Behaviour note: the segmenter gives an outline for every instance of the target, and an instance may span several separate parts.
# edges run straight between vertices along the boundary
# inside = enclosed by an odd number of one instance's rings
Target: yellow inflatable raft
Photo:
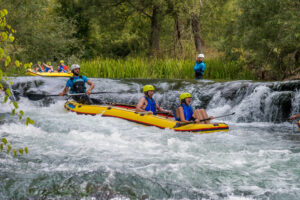
[[[100,114],[104,117],[114,117],[123,119],[131,121],[137,123],[149,126],[155,126],[164,129],[166,128],[175,130],[176,131],[206,133],[216,132],[223,131],[228,131],[229,128],[227,124],[222,123],[206,124],[198,124],[192,123],[181,126],[177,124],[180,122],[175,121],[173,117],[164,116],[148,114],[148,113],[137,112],[133,109],[122,106],[98,105],[86,105],[80,104],[74,101],[67,101],[65,104],[65,109],[74,112],[78,114],[82,114],[95,115]]]
[[[29,69],[27,71],[27,75],[36,76],[51,77],[70,77],[74,75],[71,73],[67,73],[51,72],[37,72],[33,70]]]

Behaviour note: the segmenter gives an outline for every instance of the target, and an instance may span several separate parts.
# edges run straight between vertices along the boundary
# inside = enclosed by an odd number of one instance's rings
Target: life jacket
[[[204,61],[199,62],[197,61],[194,67],[194,71],[197,73],[201,73],[203,76],[206,66],[206,65]]]
[[[73,85],[72,89],[71,87],[71,92],[74,93],[85,93],[86,88],[85,85],[84,81],[81,75],[78,77],[80,78],[75,80],[74,77],[71,77],[70,80],[72,81]]]
[[[65,69],[65,65],[60,65],[59,68],[59,70],[57,71],[62,72],[66,72]]]
[[[46,67],[45,70],[45,72],[49,72],[47,71],[53,72],[51,68]]]
[[[38,71],[40,72],[44,72],[44,70],[43,66],[38,66]]]
[[[192,107],[187,105],[183,103],[183,104],[180,105],[183,107],[184,115],[185,120],[189,121],[191,120],[193,115],[193,111]],[[175,120],[180,121],[180,118],[177,117],[175,113],[174,118],[175,116]]]
[[[145,109],[145,111],[152,111],[155,116],[156,114],[156,103],[154,99],[151,99],[145,96],[146,99],[148,103]]]

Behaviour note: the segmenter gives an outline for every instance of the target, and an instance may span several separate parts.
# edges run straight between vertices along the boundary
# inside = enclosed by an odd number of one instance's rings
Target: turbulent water
[[[300,111],[300,82],[269,82],[265,83],[246,81],[225,82],[166,80],[130,80],[90,79],[96,84],[94,92],[100,91],[119,92],[92,96],[110,102],[135,104],[142,95],[141,89],[144,84],[153,84],[157,89],[154,96],[159,104],[168,109],[174,109],[179,102],[178,96],[182,92],[190,92],[193,96],[193,108],[206,108],[209,115],[216,116],[236,112],[233,116],[213,120],[228,123],[230,128],[229,132],[205,134],[182,133],[143,126],[117,118],[105,118],[98,116],[77,115],[64,110],[65,97],[45,98],[39,101],[31,101],[25,95],[29,93],[57,94],[64,88],[67,78],[18,77],[14,79],[14,90],[20,106],[26,114],[34,120],[36,124],[27,126],[16,118],[9,115],[10,107],[2,103],[0,110],[0,137],[5,137],[14,148],[29,147],[29,154],[15,157],[0,152],[0,199],[228,199],[232,200],[243,199],[300,199],[300,135],[295,124],[286,121],[289,115]]]

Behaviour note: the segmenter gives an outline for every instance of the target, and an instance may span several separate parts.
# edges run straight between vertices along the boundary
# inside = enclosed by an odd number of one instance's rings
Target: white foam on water
[[[37,176],[47,174],[63,174],[67,177],[74,175],[78,176],[85,174],[99,175],[99,170],[108,174],[104,181],[108,185],[119,185],[116,181],[124,177],[132,176],[148,187],[155,192],[157,188],[171,188],[172,192],[179,194],[185,192],[187,200],[190,194],[202,194],[209,199],[254,199],[267,198],[271,196],[275,198],[289,195],[293,198],[300,197],[299,185],[300,149],[300,137],[296,134],[291,134],[292,124],[288,123],[257,122],[245,123],[237,123],[237,116],[214,120],[215,122],[226,121],[230,127],[229,132],[206,134],[180,133],[172,130],[164,130],[154,127],[144,126],[120,119],[99,116],[80,115],[64,110],[65,101],[60,97],[47,107],[43,107],[38,104],[23,97],[19,103],[26,116],[30,116],[35,121],[35,125],[26,126],[17,120],[0,125],[0,135],[5,136],[12,145],[17,148],[28,146],[29,154],[15,158],[10,155],[0,156],[0,162],[5,163],[5,167],[0,170],[2,174],[15,174],[23,185],[30,184],[30,180]],[[228,104],[226,100],[221,98],[221,93],[217,92],[208,107],[208,113],[215,116],[235,112],[240,116],[247,114],[247,109],[255,111],[264,95],[269,95],[269,89],[264,85],[256,88],[255,92],[241,101],[239,105]],[[103,83],[103,89],[108,88],[119,91],[117,86],[124,84],[125,89],[136,87],[121,81],[120,80],[94,80]],[[57,79],[56,83],[51,79],[41,79],[58,88],[64,87],[66,79]],[[158,83],[164,90],[170,87],[164,83]],[[126,179],[130,185],[135,179]],[[51,95],[58,91],[51,89]],[[22,179],[25,173],[29,179]],[[259,118],[258,114],[253,117]]]

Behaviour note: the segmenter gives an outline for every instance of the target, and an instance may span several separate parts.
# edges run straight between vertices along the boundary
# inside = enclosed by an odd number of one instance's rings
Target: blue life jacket
[[[205,65],[204,61],[199,62],[197,61],[194,67],[194,71],[197,73],[201,73],[203,76],[206,67],[206,63]]]
[[[46,72],[51,71],[49,72],[53,72],[51,69],[51,68],[44,67],[46,68],[45,71]]]
[[[59,68],[58,72],[66,72],[64,68],[66,66],[64,65],[60,65]]]
[[[85,82],[82,76],[78,76],[80,77],[76,79],[73,77],[70,78],[71,82],[73,83],[71,88],[71,92],[74,93],[85,93],[86,91]]]
[[[145,111],[152,111],[155,116],[156,114],[156,103],[154,99],[151,99],[147,97],[145,97],[148,103],[145,109]]]
[[[189,121],[191,120],[193,115],[193,111],[192,107],[185,104],[181,104],[182,108],[183,106],[184,116],[185,120]],[[176,115],[176,112],[174,116],[175,118],[175,120],[180,121],[180,117],[179,119]]]

